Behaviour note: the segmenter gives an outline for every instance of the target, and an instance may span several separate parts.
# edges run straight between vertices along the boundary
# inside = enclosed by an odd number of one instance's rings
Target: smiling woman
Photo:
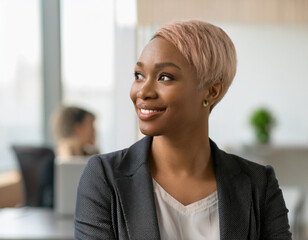
[[[147,46],[144,50],[137,63],[135,69],[135,75],[136,79],[132,86],[130,95],[136,109],[137,114],[139,118],[139,126],[142,133],[146,135],[162,135],[166,132],[174,134],[187,134],[178,130],[189,131],[196,127],[196,124],[201,125],[197,122],[203,119],[200,116],[200,112],[195,109],[200,107],[199,101],[202,96],[202,90],[196,88],[197,82],[197,76],[196,71],[173,45],[167,41],[161,38],[154,38]],[[160,49],[159,53],[156,49]]]
[[[208,135],[210,113],[214,107],[224,96],[233,80],[236,70],[236,53],[232,42],[222,29],[208,23],[198,21],[175,22],[165,26],[156,32],[141,54],[135,67],[135,80],[131,88],[130,95],[139,119],[140,130],[147,136],[129,148],[108,154],[94,156],[89,162],[81,178],[78,191],[75,221],[75,239],[224,239],[291,239],[284,200],[272,167],[259,165],[234,155],[227,154],[218,148]]]

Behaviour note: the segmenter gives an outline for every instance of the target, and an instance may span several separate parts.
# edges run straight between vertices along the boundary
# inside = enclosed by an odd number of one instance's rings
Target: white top
[[[204,239],[213,240],[220,240],[219,229],[218,199],[217,191],[216,191],[207,197],[199,201],[185,206],[175,199],[169,194],[153,179],[153,183],[156,208],[159,226],[160,234],[162,240],[197,240]]]

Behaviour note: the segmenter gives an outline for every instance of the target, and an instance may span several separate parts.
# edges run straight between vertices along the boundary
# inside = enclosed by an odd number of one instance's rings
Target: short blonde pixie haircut
[[[186,59],[191,64],[195,67],[200,87],[206,86],[216,80],[223,82],[223,91],[219,101],[224,96],[232,82],[236,72],[236,51],[233,43],[226,33],[220,28],[209,23],[195,20],[191,20],[189,21],[175,22],[164,26],[157,31],[153,36],[152,39],[160,37],[172,43]]]

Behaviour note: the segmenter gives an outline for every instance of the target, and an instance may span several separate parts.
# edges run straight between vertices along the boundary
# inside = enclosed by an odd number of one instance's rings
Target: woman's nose
[[[156,86],[155,81],[151,80],[152,79],[148,79],[141,83],[140,89],[139,87],[137,94],[137,97],[143,99],[151,98],[155,98],[157,97]]]

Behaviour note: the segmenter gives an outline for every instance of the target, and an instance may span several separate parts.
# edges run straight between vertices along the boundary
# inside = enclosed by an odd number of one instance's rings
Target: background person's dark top
[[[154,199],[152,180],[147,158],[152,141],[152,137],[146,137],[127,149],[107,154],[93,156],[89,161],[80,180],[78,191],[75,218],[75,239],[132,239],[136,240],[143,239],[160,239]],[[267,239],[287,240],[291,239],[285,203],[272,167],[260,165],[221,151],[211,140],[211,149],[215,167],[219,205],[220,240]]]

